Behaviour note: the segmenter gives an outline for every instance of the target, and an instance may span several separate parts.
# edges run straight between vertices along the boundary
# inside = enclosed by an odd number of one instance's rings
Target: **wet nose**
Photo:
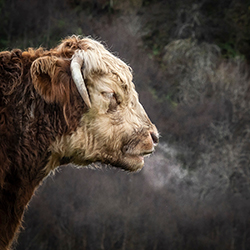
[[[154,132],[151,132],[150,134],[153,142],[155,146],[156,145],[159,143],[159,135]]]

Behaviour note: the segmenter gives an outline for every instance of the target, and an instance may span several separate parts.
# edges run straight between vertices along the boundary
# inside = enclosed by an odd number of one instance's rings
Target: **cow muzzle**
[[[125,144],[122,149],[123,154],[125,161],[130,167],[128,170],[133,171],[137,171],[141,169],[143,167],[144,163],[144,158],[147,156],[151,155],[154,151],[159,142],[159,134],[155,126],[150,130],[140,134],[132,140]]]

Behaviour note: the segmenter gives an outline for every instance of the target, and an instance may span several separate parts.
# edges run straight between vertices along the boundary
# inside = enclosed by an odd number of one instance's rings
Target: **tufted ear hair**
[[[64,105],[69,102],[70,86],[71,77],[70,68],[70,61],[59,59],[54,56],[43,56],[45,57],[40,57],[35,60],[32,64],[30,70],[32,79],[34,86],[37,91],[43,98],[47,103],[55,102]]]

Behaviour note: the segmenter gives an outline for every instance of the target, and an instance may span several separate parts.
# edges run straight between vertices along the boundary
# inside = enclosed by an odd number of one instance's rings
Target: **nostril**
[[[154,144],[158,144],[159,142],[159,136],[153,132],[149,133],[151,134],[151,137]]]

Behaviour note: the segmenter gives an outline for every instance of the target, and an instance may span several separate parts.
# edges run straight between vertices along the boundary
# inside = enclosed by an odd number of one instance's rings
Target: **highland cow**
[[[100,43],[92,39],[73,36],[66,39],[54,49],[46,50],[42,48],[23,51],[17,49],[0,53],[0,250],[9,249],[21,222],[24,211],[35,189],[48,174],[60,165],[71,163],[82,167],[94,162],[100,162],[130,171],[139,171],[144,165],[144,156],[152,153],[158,141],[158,133],[156,127],[152,124],[139,101],[132,79],[131,69],[122,61],[113,55]]]

